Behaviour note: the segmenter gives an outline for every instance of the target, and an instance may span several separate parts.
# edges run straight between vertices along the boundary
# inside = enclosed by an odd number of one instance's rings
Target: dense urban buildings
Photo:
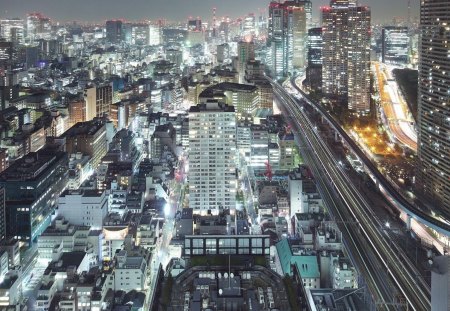
[[[311,1],[299,1],[286,1],[282,3],[278,2],[271,2],[269,6],[268,49],[267,53],[268,55],[267,59],[270,70],[273,75],[277,77],[287,76],[288,73],[293,73],[294,70],[304,70],[306,65],[307,30],[311,19]]]
[[[421,35],[419,69],[419,95],[418,118],[418,131],[419,145],[418,150],[419,168],[417,172],[417,186],[425,202],[429,203],[433,211],[446,217],[450,216],[450,169],[447,164],[450,153],[447,143],[448,139],[447,132],[450,128],[450,124],[448,119],[449,111],[448,103],[449,99],[448,87],[450,80],[448,74],[450,70],[450,63],[447,55],[450,51],[448,44],[449,33],[446,29],[449,22],[450,4],[446,1],[427,1],[422,2],[420,23]]]
[[[345,98],[348,102],[347,107],[351,112],[359,114],[367,114],[370,110],[370,36],[371,14],[370,9],[366,6],[359,6],[355,0],[344,1],[340,0],[332,0],[329,7],[324,7],[321,9],[322,17],[323,39],[322,60],[323,64],[322,77],[322,91],[326,94]]]
[[[441,0],[423,0],[419,28],[415,3],[405,0],[403,12],[387,0],[334,0],[324,8],[309,0],[266,1],[257,9],[249,2],[227,1],[227,6],[209,7],[197,2],[165,1],[125,2],[110,0],[105,8],[95,2],[58,13],[58,2],[50,9],[44,2],[33,4],[39,11],[56,14],[31,13],[22,2],[3,3],[0,19],[0,310],[76,310],[109,311],[220,310],[447,310],[449,301],[448,280],[450,233],[448,205],[448,79],[449,3]]]

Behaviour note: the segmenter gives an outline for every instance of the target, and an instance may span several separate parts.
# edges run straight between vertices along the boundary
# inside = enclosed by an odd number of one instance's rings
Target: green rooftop
[[[288,239],[283,239],[277,243],[276,246],[282,269],[284,274],[288,274],[289,276],[293,276],[291,265],[296,265],[299,272],[302,278],[319,278],[320,275],[317,258],[315,255],[293,255]]]

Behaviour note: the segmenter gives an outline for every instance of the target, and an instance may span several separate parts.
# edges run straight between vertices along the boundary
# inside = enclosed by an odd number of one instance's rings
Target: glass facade
[[[384,27],[382,30],[382,62],[389,64],[398,64],[407,65],[409,62],[409,56],[410,40],[407,27]]]
[[[184,253],[186,256],[197,255],[270,255],[270,241],[269,236],[263,235],[241,235],[237,236],[212,235],[208,236],[185,236]]]

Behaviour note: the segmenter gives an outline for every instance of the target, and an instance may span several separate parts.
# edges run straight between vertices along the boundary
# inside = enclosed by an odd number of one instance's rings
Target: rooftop
[[[66,131],[66,132],[61,135],[61,137],[73,137],[81,135],[87,136],[91,136],[94,135],[105,126],[104,122],[102,120],[98,119],[93,119],[95,120],[84,122],[79,122],[77,123]]]
[[[56,162],[62,158],[66,156],[66,153],[58,151],[52,151],[45,149],[43,149],[37,152],[31,152],[22,158],[17,160],[13,164],[0,174],[0,181],[28,181],[35,180]]]
[[[220,102],[214,101],[208,101],[208,102],[204,104],[200,104],[196,106],[192,106],[189,111],[190,113],[209,112],[235,112],[234,106],[230,106]]]

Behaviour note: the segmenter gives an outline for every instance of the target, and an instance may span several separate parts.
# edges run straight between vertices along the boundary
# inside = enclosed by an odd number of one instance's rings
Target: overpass
[[[450,224],[434,217],[409,201],[401,194],[397,190],[389,181],[378,169],[375,165],[359,147],[340,125],[326,110],[322,105],[310,99],[307,94],[296,85],[295,78],[291,78],[291,85],[297,90],[304,101],[318,111],[333,129],[343,140],[350,149],[359,159],[364,165],[366,170],[371,174],[376,181],[378,187],[386,193],[392,200],[395,205],[410,217],[444,235],[450,236]]]
[[[385,230],[384,226],[374,213],[369,199],[358,190],[339,164],[331,148],[321,135],[303,108],[304,101],[295,100],[286,90],[273,80],[274,95],[278,100],[285,117],[291,124],[295,132],[296,143],[301,149],[305,162],[311,169],[317,184],[318,190],[326,205],[328,211],[337,224],[343,235],[345,246],[349,253],[350,257],[362,275],[372,295],[373,301],[382,301],[381,305],[377,310],[399,310],[399,306],[390,305],[396,302],[403,296],[411,310],[431,310],[429,285],[421,278],[417,269],[399,247],[392,240],[392,236]]]

